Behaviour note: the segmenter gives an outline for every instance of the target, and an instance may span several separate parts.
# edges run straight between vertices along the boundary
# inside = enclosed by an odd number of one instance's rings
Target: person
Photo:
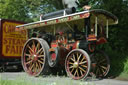
[[[62,0],[63,5],[64,3],[65,8],[70,8],[74,7],[77,8],[79,4],[79,1],[77,0]]]

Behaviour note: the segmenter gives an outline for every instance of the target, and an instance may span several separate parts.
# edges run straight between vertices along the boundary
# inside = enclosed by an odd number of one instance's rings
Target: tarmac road
[[[0,73],[1,79],[6,80],[22,80],[32,82],[36,84],[37,85],[39,85],[40,82],[40,85],[128,85],[128,81],[123,81],[112,79],[102,79],[88,78],[85,80],[74,80],[68,77],[60,76],[51,76],[51,75],[44,77],[43,76],[37,77],[33,77],[28,75],[24,72],[2,72],[4,73]]]

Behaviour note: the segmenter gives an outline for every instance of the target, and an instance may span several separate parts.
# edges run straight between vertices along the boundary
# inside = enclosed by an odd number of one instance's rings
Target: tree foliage
[[[11,19],[24,21],[29,20],[27,18],[29,17],[27,13],[28,11],[29,10],[25,9],[23,0],[1,0],[0,3],[0,18]]]
[[[38,17],[41,13],[45,13],[53,11],[54,8],[55,10],[55,7],[51,4],[51,0],[0,0],[0,18],[8,19],[12,19],[15,20],[28,22],[32,21],[37,18],[37,15]]]

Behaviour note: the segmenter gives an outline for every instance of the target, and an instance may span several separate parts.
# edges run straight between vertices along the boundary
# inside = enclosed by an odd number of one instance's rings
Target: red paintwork
[[[102,37],[98,39],[96,43],[97,45],[102,44],[107,42],[107,40],[103,37]]]
[[[55,43],[51,43],[51,47],[54,48],[56,48],[58,45]]]
[[[59,52],[60,53],[59,56],[59,63],[62,67],[63,66],[65,65],[65,61],[66,57],[69,52],[68,50],[63,47],[60,47]]]
[[[56,60],[56,54],[54,53],[51,54],[51,59],[54,60]]]
[[[88,46],[88,48],[90,52],[94,52],[96,48],[95,43],[90,43]]]

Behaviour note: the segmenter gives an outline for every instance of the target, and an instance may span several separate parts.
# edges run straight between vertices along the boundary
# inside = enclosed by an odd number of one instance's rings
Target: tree
[[[47,2],[49,0],[43,1],[45,0],[0,0],[0,18],[9,19],[11,19],[21,21],[29,22],[35,20],[32,18],[37,18],[37,15],[38,17],[40,13],[44,13],[47,12],[52,11],[54,7]]]
[[[28,11],[28,10],[24,8],[24,2],[21,2],[24,0],[1,0],[0,3],[0,18],[11,19],[25,21],[29,21],[29,20],[25,18],[29,18],[28,13],[27,15]]]

